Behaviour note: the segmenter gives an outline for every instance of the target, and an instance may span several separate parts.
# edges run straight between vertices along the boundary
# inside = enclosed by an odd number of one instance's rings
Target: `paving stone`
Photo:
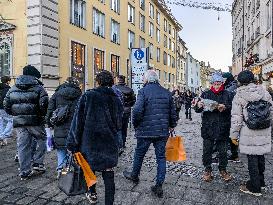
[[[164,204],[164,200],[162,199],[157,198],[151,195],[148,195],[144,194],[140,196],[135,204],[136,205],[162,205]]]
[[[9,195],[8,193],[2,192],[0,194],[0,200],[1,200]]]
[[[18,194],[11,194],[6,197],[4,199],[5,202],[14,203],[25,196]]]
[[[180,199],[169,198],[165,200],[164,205],[194,205],[195,203],[196,202],[190,201],[183,201]]]
[[[187,189],[186,190],[186,191],[184,195],[184,199],[190,201],[200,202],[203,203],[207,203],[209,204],[211,202],[212,198],[212,192],[208,190],[197,189],[189,188]]]
[[[44,199],[37,199],[37,200],[31,203],[31,205],[43,205],[48,204],[48,201]]]
[[[58,201],[59,202],[63,201],[69,197],[62,192],[60,192],[60,193],[51,199],[54,201]]]
[[[25,205],[32,204],[32,202],[33,202],[38,198],[28,196],[26,197],[25,197],[16,202],[16,204]]]
[[[242,205],[243,203],[242,199],[240,194],[236,193],[217,192],[213,192],[213,195],[212,204],[219,205],[227,205],[225,204],[232,205]]]

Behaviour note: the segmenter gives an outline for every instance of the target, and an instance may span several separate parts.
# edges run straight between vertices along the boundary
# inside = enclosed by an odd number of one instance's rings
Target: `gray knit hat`
[[[222,73],[216,72],[212,74],[211,79],[211,83],[217,82],[221,82],[224,83],[224,79],[221,74]]]

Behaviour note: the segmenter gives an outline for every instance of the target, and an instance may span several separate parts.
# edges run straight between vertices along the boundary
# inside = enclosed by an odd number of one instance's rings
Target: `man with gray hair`
[[[135,130],[135,135],[137,139],[137,145],[135,151],[133,167],[132,172],[124,171],[124,176],[128,179],[136,183],[139,181],[139,176],[143,160],[151,144],[154,145],[157,162],[157,176],[156,185],[151,187],[152,192],[159,197],[163,197],[163,193],[162,186],[164,182],[166,173],[166,167],[165,148],[169,133],[171,131],[176,127],[176,120],[177,118],[171,93],[160,85],[159,82],[157,73],[153,70],[148,70],[144,76],[144,87],[139,91],[136,103],[133,110],[133,123]]]

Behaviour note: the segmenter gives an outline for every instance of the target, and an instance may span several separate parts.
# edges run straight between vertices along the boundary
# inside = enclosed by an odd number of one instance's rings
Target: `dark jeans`
[[[125,149],[126,140],[127,136],[128,122],[129,124],[130,115],[124,115],[122,118],[122,132],[123,146]]]
[[[187,104],[185,108],[186,111],[185,112],[187,120],[188,118],[191,119],[192,119],[191,114],[191,106],[187,106]]]
[[[152,143],[154,147],[155,148],[155,152],[157,163],[157,178],[156,182],[158,186],[163,184],[165,180],[166,170],[166,164],[165,149],[168,138],[166,137],[162,137],[160,138],[137,138],[137,146],[135,150],[134,160],[133,167],[132,176],[139,176],[141,169],[144,157],[149,148]]]
[[[105,205],[112,205],[114,204],[115,188],[114,175],[114,171],[104,171],[103,170],[102,175],[104,181],[105,189]],[[96,193],[96,185],[93,185],[89,190],[90,193]]]
[[[261,187],[264,187],[265,185],[264,177],[265,165],[265,159],[264,155],[247,155],[248,159],[248,169],[249,171],[250,179],[247,183],[247,188],[252,192],[257,193],[261,193]]]
[[[233,144],[231,139],[229,139],[231,153],[232,153],[231,157],[234,158],[238,158],[238,146],[237,146],[234,144]]]
[[[217,141],[208,139],[204,139],[203,142],[203,164],[205,168],[206,171],[211,171],[212,169],[212,156],[214,152],[214,148],[213,150],[214,144],[216,144],[216,148],[219,153],[219,171],[226,171],[227,163],[228,165],[227,152],[227,141]]]

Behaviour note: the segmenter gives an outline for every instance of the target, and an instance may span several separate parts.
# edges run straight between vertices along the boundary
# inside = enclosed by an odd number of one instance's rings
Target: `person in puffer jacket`
[[[234,98],[232,106],[232,115],[231,122],[230,137],[235,145],[239,145],[240,152],[247,155],[248,161],[248,165],[250,180],[245,184],[240,187],[240,190],[245,193],[250,194],[257,196],[262,196],[261,189],[265,187],[264,175],[265,167],[265,157],[264,155],[271,152],[271,127],[264,129],[257,130],[249,129],[245,122],[248,114],[246,106],[251,102],[262,100],[269,102],[273,105],[272,99],[269,93],[260,85],[254,84],[254,74],[250,71],[246,70],[241,72],[238,76],[238,80],[241,86],[237,90],[237,92]],[[271,112],[270,116],[272,121],[273,109],[271,105]]]
[[[58,87],[53,95],[50,99],[46,117],[46,121],[48,126],[54,128],[54,146],[57,150],[57,154],[58,164],[57,166],[58,176],[57,178],[59,178],[62,168],[66,165],[67,159],[66,138],[67,138],[71,123],[75,110],[78,101],[82,93],[77,79],[73,77],[68,77],[66,81]],[[63,123],[55,125],[51,125],[50,119],[52,116],[54,111],[59,108],[66,106],[67,105],[69,106],[68,110],[69,110],[68,114],[67,119],[65,119]]]
[[[48,103],[48,95],[43,87],[41,82],[38,80],[41,76],[40,72],[34,67],[30,65],[23,68],[23,74],[17,78],[15,84],[8,92],[4,100],[4,109],[8,114],[13,116],[13,124],[17,137],[17,147],[19,158],[21,180],[28,180],[33,174],[32,170],[43,173],[45,171],[45,167],[43,163],[46,150],[45,116],[47,111]],[[34,140],[37,145],[37,149],[33,157],[32,167],[31,169],[32,153],[32,145]]]

